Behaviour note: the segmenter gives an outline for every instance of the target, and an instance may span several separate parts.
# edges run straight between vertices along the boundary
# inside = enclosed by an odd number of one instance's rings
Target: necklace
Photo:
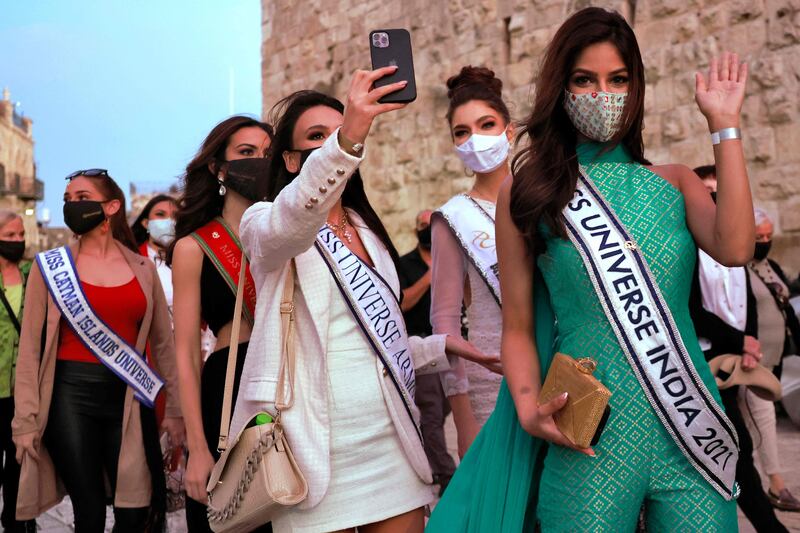
[[[350,224],[347,212],[344,210],[341,218],[339,224],[329,223],[331,222],[326,222],[326,226],[336,234],[344,238],[348,243],[352,243],[352,234],[348,227]]]

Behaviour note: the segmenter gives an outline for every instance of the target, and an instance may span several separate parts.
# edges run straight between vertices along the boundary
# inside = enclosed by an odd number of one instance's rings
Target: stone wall
[[[452,195],[467,188],[471,182],[453,151],[445,116],[447,102],[444,81],[466,64],[490,66],[505,82],[504,94],[516,119],[522,119],[529,110],[539,58],[554,31],[570,13],[592,4],[618,10],[632,23],[642,48],[647,78],[645,142],[648,157],[656,163],[678,162],[694,166],[714,161],[705,121],[694,104],[694,71],[723,49],[733,49],[749,61],[751,74],[744,111],[743,132],[752,185],[757,203],[774,216],[777,231],[775,256],[795,273],[800,267],[800,134],[797,94],[800,71],[800,0],[638,0],[595,2],[583,0],[341,0],[335,3],[321,0],[262,0],[263,12],[262,79],[265,114],[279,98],[297,89],[314,88],[343,98],[353,69],[370,67],[368,34],[372,29],[402,27],[411,30],[419,99],[404,110],[378,122],[367,146],[369,153],[363,171],[369,194],[402,252],[414,246],[413,217],[419,209],[438,206]]]

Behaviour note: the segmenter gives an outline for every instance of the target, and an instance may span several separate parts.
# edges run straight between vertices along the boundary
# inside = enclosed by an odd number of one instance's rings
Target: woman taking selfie
[[[160,531],[164,524],[165,482],[153,404],[162,387],[167,395],[166,416],[163,425],[173,442],[183,441],[183,425],[178,402],[174,347],[166,301],[153,264],[138,254],[126,220],[124,194],[104,169],[92,169],[71,173],[64,195],[64,221],[78,238],[76,244],[40,253],[32,269],[26,293],[16,382],[13,436],[22,470],[16,517],[29,520],[61,501],[63,486],[72,501],[76,532],[103,531],[110,487],[115,519],[114,532]],[[150,348],[150,361],[143,355],[146,343]]]
[[[461,334],[461,309],[466,306],[470,342],[476,350],[486,354],[500,354],[501,319],[499,281],[497,277],[494,220],[497,195],[503,182],[509,175],[509,141],[514,137],[509,112],[502,98],[502,82],[488,68],[467,66],[447,81],[449,104],[447,116],[457,154],[467,168],[475,174],[475,182],[467,193],[456,195],[432,216],[432,251],[431,320],[434,332],[457,336]],[[453,370],[441,373],[443,386],[451,406],[458,435],[458,454],[463,457],[472,441],[493,410],[502,378],[501,367],[487,367],[460,359],[452,362]]]
[[[364,144],[375,116],[401,109],[403,104],[379,104],[378,98],[403,86],[404,81],[373,89],[374,81],[394,71],[393,66],[369,72],[357,71],[350,86],[346,108],[337,100],[313,91],[301,91],[285,99],[279,106],[267,202],[256,203],[242,218],[242,240],[252,263],[254,277],[260,288],[256,324],[242,378],[242,389],[230,431],[235,436],[257,411],[272,410],[280,355],[280,306],[285,282],[294,283],[294,406],[282,412],[282,424],[299,466],[308,483],[308,497],[298,506],[288,508],[273,519],[274,530],[283,532],[352,531],[423,531],[424,507],[433,500],[430,469],[421,443],[417,409],[413,402],[414,370],[425,373],[447,368],[446,349],[467,353],[464,341],[435,335],[424,339],[407,336],[398,301],[397,253],[384,227],[367,199],[358,167],[364,156]]]
[[[644,96],[644,70],[634,32],[619,14],[590,7],[571,16],[556,33],[544,56],[533,109],[524,129],[530,143],[513,163],[514,181],[501,189],[497,219],[501,288],[504,296],[502,354],[507,386],[502,388],[495,414],[476,440],[431,519],[431,531],[477,531],[493,515],[503,517],[503,532],[532,528],[535,519],[544,531],[634,531],[643,504],[647,531],[732,531],[737,529],[735,471],[737,459],[737,436],[721,409],[719,395],[695,335],[687,306],[695,258],[695,242],[717,260],[728,265],[743,264],[752,256],[754,236],[751,198],[738,126],[747,70],[734,54],[712,60],[707,74],[697,74],[696,103],[708,122],[720,180],[716,207],[697,176],[683,165],[651,166],[644,157],[641,134]],[[549,401],[540,401],[539,394],[554,352],[585,359],[595,378],[610,390],[610,416],[596,446],[579,448],[561,432],[553,417],[571,398],[562,392]],[[550,442],[541,468],[535,463],[541,442]]]
[[[242,249],[238,239],[241,214],[263,194],[267,160],[265,156],[270,145],[272,130],[269,125],[245,116],[234,116],[218,124],[208,135],[197,154],[187,167],[175,225],[175,240],[168,252],[167,262],[171,264],[174,294],[174,327],[182,410],[186,424],[189,457],[185,474],[187,526],[191,533],[210,531],[206,514],[206,483],[216,460],[228,352]],[[234,399],[250,333],[255,302],[255,289],[248,269],[246,275],[244,317],[239,338],[240,345]],[[201,327],[205,322],[217,338],[216,346],[205,362],[201,355]]]

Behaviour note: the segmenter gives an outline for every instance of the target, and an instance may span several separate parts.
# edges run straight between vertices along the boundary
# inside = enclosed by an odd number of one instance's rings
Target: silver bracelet
[[[718,145],[722,141],[728,140],[741,139],[741,132],[739,128],[729,127],[720,130],[716,132],[711,133],[711,137],[712,145]]]

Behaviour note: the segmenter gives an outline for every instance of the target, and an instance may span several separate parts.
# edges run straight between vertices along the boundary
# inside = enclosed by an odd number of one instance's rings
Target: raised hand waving
[[[716,131],[723,128],[739,126],[739,118],[745,94],[745,85],[747,77],[747,64],[739,61],[738,54],[725,52],[719,58],[715,57],[711,60],[706,77],[700,72],[696,72],[696,94],[695,98],[699,108],[708,121],[710,131]]]

